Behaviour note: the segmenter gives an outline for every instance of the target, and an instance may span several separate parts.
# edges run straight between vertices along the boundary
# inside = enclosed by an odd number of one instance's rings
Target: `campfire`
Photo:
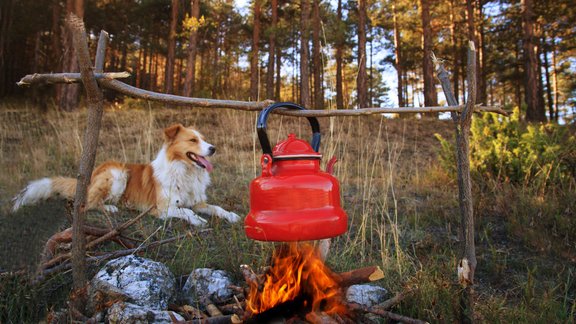
[[[342,317],[349,315],[343,299],[343,292],[340,285],[341,278],[327,267],[319,255],[318,250],[308,243],[291,243],[282,245],[274,252],[271,265],[263,276],[254,279],[247,279],[250,287],[246,302],[246,314],[250,322],[263,323],[281,319],[287,319],[291,317],[298,317],[303,320],[316,315]]]

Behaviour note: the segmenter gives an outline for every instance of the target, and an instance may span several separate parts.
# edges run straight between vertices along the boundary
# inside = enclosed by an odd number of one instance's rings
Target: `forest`
[[[321,161],[317,164],[337,179],[347,231],[332,239],[320,267],[338,279],[336,298],[341,303],[350,287],[343,278],[380,274],[368,285],[386,291],[386,298],[371,307],[346,301],[346,312],[334,315],[316,311],[282,318],[285,323],[573,323],[576,318],[576,24],[576,7],[571,0],[296,0],[0,0],[0,323],[119,322],[137,321],[175,322],[174,313],[191,323],[255,322],[250,288],[261,289],[263,278],[273,273],[274,255],[294,252],[285,245],[251,239],[242,221],[236,223],[205,214],[206,228],[197,227],[183,219],[163,219],[129,205],[83,211],[83,204],[39,196],[34,205],[14,208],[33,180],[56,176],[90,179],[91,169],[83,164],[90,150],[97,166],[106,161],[151,165],[163,153],[173,125],[192,126],[204,136],[197,137],[216,146],[208,157],[184,154],[211,171],[207,202],[243,220],[252,212],[250,185],[254,179],[268,172],[257,124],[260,109],[273,102],[293,102],[318,113]],[[106,293],[93,282],[118,256],[159,262],[175,281],[166,306],[130,318],[120,311],[139,308],[138,300],[114,288]],[[143,90],[186,97],[199,104],[174,104],[149,96],[133,97],[93,80],[91,92],[87,82],[19,83],[22,78],[80,71],[79,35],[86,36],[91,65],[83,64],[84,69],[100,73],[97,53],[104,53],[103,71],[128,74],[119,81]],[[185,296],[184,288],[193,274],[206,268],[228,273],[234,295],[223,301]],[[268,135],[272,143],[281,143],[290,133],[301,139],[310,139],[310,122],[280,109],[269,116]],[[84,250],[72,241],[75,229],[87,236]],[[244,104],[252,109],[229,109],[224,100]],[[75,225],[79,214],[85,214],[84,232]],[[73,15],[82,23],[82,32],[73,31]],[[105,51],[99,51],[104,32],[109,33]],[[208,311],[210,304],[223,312],[213,317]],[[439,65],[447,71],[448,78],[441,78]],[[450,96],[444,85],[449,84],[455,96]],[[103,101],[90,96],[101,91]]]
[[[0,97],[22,94],[15,84],[22,76],[31,73],[74,72],[76,63],[68,53],[73,50],[62,20],[71,11],[84,19],[92,39],[103,29],[111,34],[111,47],[106,60],[105,71],[127,71],[131,73],[130,84],[149,90],[196,97],[248,100],[267,99],[296,102],[308,107],[338,109],[386,106],[439,106],[440,102],[430,54],[434,53],[448,64],[452,74],[453,90],[461,103],[465,97],[465,48],[468,40],[474,41],[478,49],[477,102],[488,105],[519,106],[528,121],[558,120],[560,114],[572,119],[575,104],[574,33],[575,9],[568,0],[482,1],[326,1],[314,0],[297,2],[259,0],[250,2],[161,0],[126,1],[24,1],[4,0],[0,6],[2,21],[0,32]],[[79,95],[77,89],[59,87],[51,96],[65,112],[76,108]],[[30,12],[35,12],[35,19],[21,19]]]

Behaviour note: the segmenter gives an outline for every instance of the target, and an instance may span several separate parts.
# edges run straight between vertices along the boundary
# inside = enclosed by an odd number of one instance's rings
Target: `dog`
[[[214,168],[207,158],[215,154],[216,148],[207,142],[197,130],[176,123],[164,129],[164,143],[156,157],[150,164],[128,164],[111,161],[99,165],[93,172],[88,189],[87,209],[97,209],[114,214],[118,209],[117,204],[142,211],[152,208],[150,213],[162,219],[171,218],[182,218],[195,226],[205,226],[208,222],[196,213],[220,217],[232,223],[238,222],[240,218],[237,214],[225,210],[218,206],[207,204],[206,190],[210,183],[209,173]],[[31,181],[13,200],[13,212],[24,206],[31,205],[51,197],[59,197],[71,200],[75,195],[77,180],[73,178],[53,177]]]

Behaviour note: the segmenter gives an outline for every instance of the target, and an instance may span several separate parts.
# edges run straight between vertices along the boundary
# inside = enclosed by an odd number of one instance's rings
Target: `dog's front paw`
[[[182,209],[183,214],[181,218],[185,220],[191,224],[192,225],[198,227],[205,227],[208,223],[205,219],[199,216],[191,210],[187,209]]]
[[[112,213],[113,214],[118,212],[119,210],[119,208],[113,205],[104,205],[104,211],[108,213]]]
[[[240,221],[241,219],[242,218],[238,215],[232,212],[224,212],[221,217],[225,219],[231,223],[236,223]]]

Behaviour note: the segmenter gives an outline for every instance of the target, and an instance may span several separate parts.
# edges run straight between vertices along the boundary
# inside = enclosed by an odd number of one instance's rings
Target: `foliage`
[[[471,168],[479,179],[489,177],[501,181],[525,185],[531,185],[543,190],[552,184],[556,185],[569,184],[576,175],[576,136],[570,126],[563,126],[551,123],[545,124],[533,124],[527,125],[521,122],[519,109],[517,107],[509,118],[504,118],[494,114],[485,114],[481,117],[474,118],[471,128],[470,159]],[[452,143],[440,136],[436,135],[441,145],[441,162],[443,167],[451,172],[455,172],[455,150]]]

